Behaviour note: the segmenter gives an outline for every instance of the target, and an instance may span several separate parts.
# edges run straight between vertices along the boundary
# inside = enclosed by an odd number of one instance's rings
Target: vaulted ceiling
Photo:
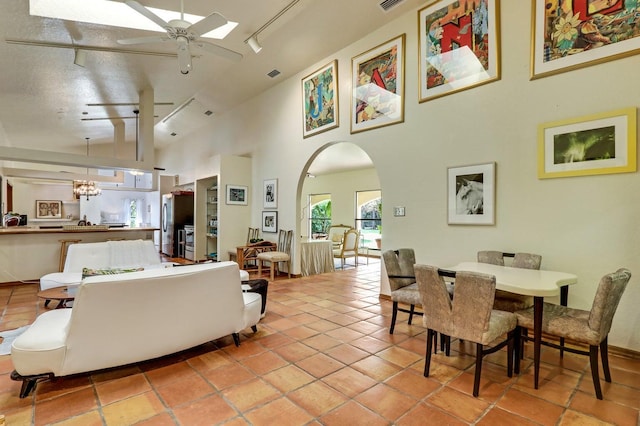
[[[154,109],[155,123],[159,122],[187,100],[196,97],[196,105],[217,114],[228,110],[328,56],[398,16],[425,3],[419,0],[403,0],[385,12],[380,5],[381,0],[300,0],[258,35],[263,50],[256,55],[244,41],[253,33],[291,4],[292,0],[184,0],[185,12],[205,16],[215,11],[240,24],[223,40],[211,40],[216,44],[243,54],[243,59],[238,62],[212,55],[199,53],[193,59],[193,71],[186,76],[179,73],[174,43],[128,46],[119,45],[115,40],[157,34],[148,31],[29,16],[29,0],[1,0],[0,5],[0,58],[0,146],[81,154],[85,153],[87,137],[94,144],[111,144],[114,140],[114,122],[121,119],[125,124],[125,141],[135,142],[134,104],[139,101],[139,93],[146,87],[153,88],[156,105]],[[142,5],[164,9],[180,10],[180,0],[139,0]],[[154,137],[157,148],[182,136],[171,137],[156,126]],[[74,65],[74,46],[87,47],[84,67]],[[109,51],[124,48],[171,55],[163,56]],[[272,79],[267,74],[276,69],[281,73]],[[53,43],[63,47],[35,45]]]

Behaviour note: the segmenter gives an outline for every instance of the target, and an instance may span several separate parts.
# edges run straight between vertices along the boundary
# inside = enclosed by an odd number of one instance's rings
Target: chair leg
[[[446,337],[445,335],[445,346],[444,350],[445,354],[447,357],[450,356],[451,341],[451,337],[447,335]]]
[[[522,327],[521,336],[525,337],[520,339],[520,359],[524,359],[524,345],[526,341],[526,337],[528,337],[528,329]]]
[[[517,376],[520,372],[520,362],[522,358],[523,344],[524,339],[521,338],[524,332],[524,330],[520,327],[516,327],[515,331],[516,341],[516,351],[514,357],[514,372]]]
[[[290,280],[291,276],[291,263],[290,259],[287,263],[288,277]]]
[[[507,353],[508,353],[507,369],[508,377],[513,377],[514,347],[516,356],[518,356],[519,351],[518,346],[519,348],[519,343],[518,334],[513,330],[508,333]]]
[[[595,392],[597,399],[602,400],[603,398],[602,392],[599,380],[598,363],[599,358],[598,353],[598,345],[590,345],[590,363]]]
[[[261,278],[262,276],[262,267],[263,265],[262,260],[256,260],[256,261],[258,265],[258,277]]]
[[[394,301],[393,304],[392,318],[391,321],[390,329],[389,333],[393,335],[396,319],[397,319],[398,303],[399,302]]]
[[[415,305],[411,304],[413,305],[410,305],[410,309],[408,323],[410,326],[412,323],[412,318],[414,314]]]
[[[424,373],[423,372],[424,377],[429,377],[430,364],[431,358],[431,353],[433,342],[434,332],[437,337],[437,333],[430,329],[427,329],[426,344],[425,364]]]
[[[600,351],[603,369],[603,372],[605,377],[605,381],[610,383],[612,381],[609,367],[608,356],[608,337],[604,337],[606,338],[600,343]]]
[[[433,353],[436,354],[437,354],[438,342],[438,334],[439,333],[435,332],[433,334]],[[441,333],[441,338],[442,340],[443,336]]]
[[[474,378],[473,397],[477,397],[479,393],[480,380],[482,367],[483,351],[483,345],[477,342],[476,347],[476,357],[475,374]]]
[[[275,277],[274,272],[275,272],[276,262],[271,262],[270,269],[270,277],[271,281],[274,281]]]

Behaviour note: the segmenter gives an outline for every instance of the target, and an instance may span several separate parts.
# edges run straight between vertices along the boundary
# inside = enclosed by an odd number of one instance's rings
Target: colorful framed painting
[[[419,51],[419,103],[495,81],[500,79],[500,43],[499,0],[444,0],[428,6],[418,11]]]
[[[532,0],[532,29],[531,80],[636,54],[640,52],[640,0]]]
[[[277,208],[277,201],[278,183],[277,179],[270,179],[264,180],[263,195],[263,207],[267,209],[273,209]]]
[[[491,225],[495,224],[496,164],[494,162],[484,164],[472,165],[448,168],[448,223],[462,225]]]
[[[636,149],[637,127],[636,108],[627,108],[618,110],[571,119],[542,124],[538,128],[538,178],[547,178],[636,172]]]
[[[248,205],[248,187],[239,185],[226,185],[226,204],[231,205]]]
[[[351,112],[351,134],[371,129],[403,122],[404,118],[404,92],[405,34],[401,35],[357,56],[352,58],[352,89]]]
[[[262,232],[275,233],[278,231],[278,223],[277,218],[278,214],[277,211],[262,211]]]
[[[302,79],[303,109],[303,137],[308,137],[339,126],[338,93],[338,75],[337,60],[333,61],[306,77]]]
[[[36,200],[36,219],[62,219],[62,201],[56,200]]]

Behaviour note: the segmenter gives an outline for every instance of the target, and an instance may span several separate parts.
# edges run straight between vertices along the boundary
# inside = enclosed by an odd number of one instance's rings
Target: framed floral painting
[[[352,89],[351,114],[351,133],[359,132],[370,129],[404,122],[404,59],[405,33],[353,58],[352,59]]]
[[[532,0],[532,28],[531,79],[543,77],[640,53],[640,0]]]

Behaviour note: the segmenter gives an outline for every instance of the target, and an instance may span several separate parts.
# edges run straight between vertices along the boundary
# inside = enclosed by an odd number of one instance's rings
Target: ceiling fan
[[[240,61],[243,56],[239,53],[200,39],[200,36],[217,28],[224,25],[228,22],[225,17],[218,13],[214,12],[196,23],[192,24],[184,19],[184,7],[183,0],[181,0],[181,19],[174,19],[167,22],[135,0],[127,0],[125,4],[166,30],[166,35],[132,38],[117,40],[119,44],[129,45],[173,41],[177,43],[177,55],[181,74],[188,74],[192,69],[190,46],[194,46],[206,52],[215,54],[234,61]]]

